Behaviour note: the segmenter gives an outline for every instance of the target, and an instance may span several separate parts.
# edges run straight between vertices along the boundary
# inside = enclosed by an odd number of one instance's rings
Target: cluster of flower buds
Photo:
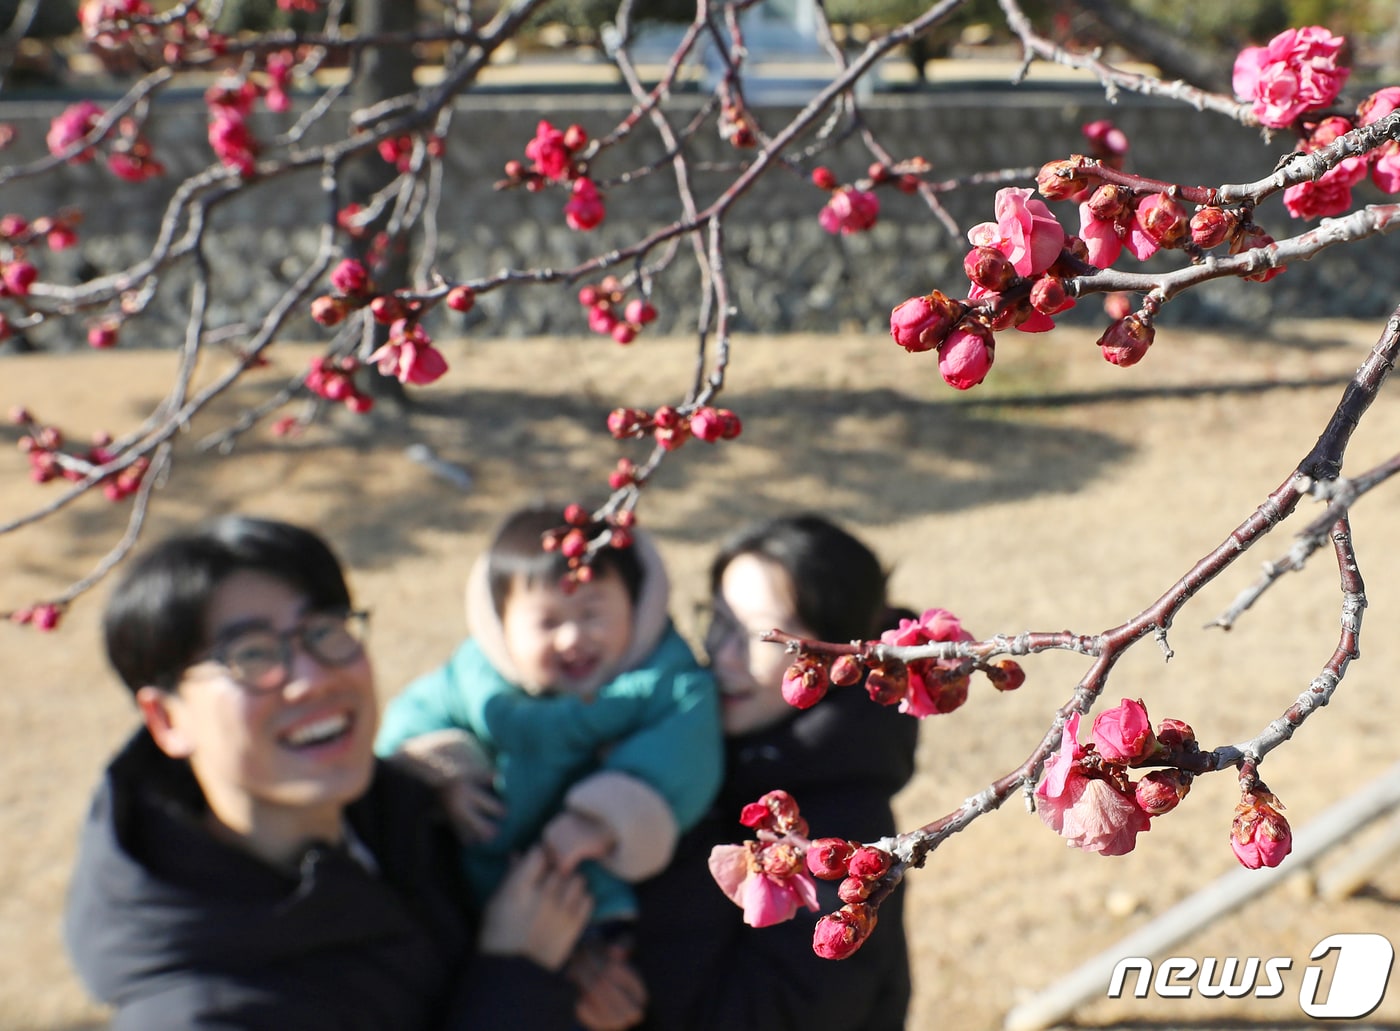
[[[377,152],[386,163],[394,165],[399,172],[407,172],[411,169],[416,137],[409,135],[385,137],[377,146]],[[427,156],[438,159],[446,153],[446,145],[442,138],[434,134],[429,134],[424,137],[424,148]]]
[[[221,57],[227,50],[227,38],[208,25],[198,4],[181,5],[180,16],[173,19],[168,12],[156,17],[152,4],[144,0],[83,0],[79,13],[79,21],[89,46],[100,55],[107,52],[138,48],[143,52],[159,51],[165,64],[177,66],[201,53]]]
[[[254,174],[257,155],[261,147],[247,120],[263,90],[257,83],[247,77],[239,79],[219,79],[205,91],[204,99],[210,118],[207,135],[211,148],[222,164],[246,179]]]
[[[1124,855],[1135,847],[1137,834],[1150,829],[1150,819],[1173,811],[1190,790],[1194,775],[1188,768],[1199,750],[1192,727],[1178,719],[1163,719],[1155,733],[1142,701],[1127,699],[1095,717],[1089,745],[1078,743],[1079,713],[1072,714],[1065,723],[1061,747],[1046,763],[1044,780],[1035,790],[1037,810],[1044,822],[1074,847],[1104,855]],[[1134,782],[1127,770],[1148,765],[1157,767]]]
[[[317,356],[312,358],[305,380],[307,388],[324,399],[344,404],[349,410],[357,414],[365,414],[372,409],[374,402],[372,397],[358,389],[353,379],[360,366],[360,362],[352,356],[333,358]]]
[[[626,299],[626,291],[619,278],[609,275],[598,283],[586,285],[579,290],[578,300],[586,310],[590,331],[609,336],[619,344],[630,344],[643,327],[656,320],[657,314],[655,307],[645,298]]]
[[[701,406],[686,414],[672,406],[662,406],[650,413],[642,409],[619,408],[612,411],[608,418],[608,430],[615,439],[626,439],[651,434],[658,446],[668,451],[677,449],[692,437],[708,443],[736,438],[742,433],[742,422],[730,409]]]
[[[894,867],[894,857],[882,849],[839,838],[821,838],[811,842],[806,853],[807,867],[815,877],[825,880],[840,880],[838,895],[843,904],[840,909],[820,918],[814,933],[813,949],[822,958],[838,960],[850,957],[862,946],[877,923],[877,908],[867,902]]]
[[[63,607],[49,602],[44,602],[14,610],[8,616],[10,623],[21,626],[31,626],[42,632],[54,631],[58,626],[64,611]]]
[[[1263,784],[1256,781],[1252,788],[1245,789],[1235,810],[1231,831],[1231,847],[1239,862],[1247,868],[1277,867],[1292,850],[1292,830],[1287,820],[1282,814],[1283,804]]]
[[[879,162],[869,165],[866,176],[852,183],[842,184],[832,170],[825,166],[817,166],[811,174],[812,184],[831,194],[818,216],[820,225],[829,233],[851,234],[865,231],[876,225],[881,205],[875,188],[891,185],[906,194],[918,191],[922,174],[930,166],[921,158],[914,158],[893,167]]]
[[[17,214],[0,215],[0,243],[7,245],[15,256],[23,254],[25,248],[42,239],[50,251],[62,251],[77,244],[76,226],[81,222],[82,213],[75,209],[64,209],[54,216],[45,216],[29,220]]]
[[[113,461],[117,456],[109,447],[112,442],[110,434],[103,432],[94,433],[91,444],[83,453],[65,451],[65,436],[57,427],[39,424],[27,409],[21,407],[10,411],[10,421],[28,431],[18,439],[18,446],[29,462],[31,481],[41,484],[59,479],[75,482],[82,481],[95,470]],[[112,502],[120,502],[138,490],[149,468],[149,461],[143,455],[118,472],[106,476],[99,482],[104,496]]]
[[[758,144],[758,126],[750,111],[740,98],[725,90],[725,95],[721,105],[718,121],[718,130],[720,138],[736,149],[751,149]]]
[[[877,657],[874,646],[864,646],[853,652],[831,655],[803,649],[783,674],[782,693],[788,703],[802,710],[822,700],[829,688],[851,686],[863,682],[869,697],[879,705],[899,705],[901,712],[917,717],[953,712],[966,702],[973,672],[981,671],[998,691],[1010,691],[1020,687],[1026,677],[1020,664],[1009,658],[990,663],[968,658],[902,660],[892,656]],[[901,619],[898,626],[882,634],[880,644],[898,647],[916,647],[933,643],[974,641],[956,616],[944,609],[934,608],[926,610],[918,619]]]
[[[622,549],[631,547],[634,542],[633,529],[637,523],[634,510],[625,508],[609,513],[599,519],[580,504],[567,505],[563,512],[563,525],[546,532],[541,539],[544,551],[560,553],[567,561],[567,571],[560,586],[567,591],[592,580],[594,572],[588,561],[598,548],[607,547]]]
[[[542,191],[550,183],[568,184],[571,197],[564,208],[566,223],[576,231],[589,231],[601,223],[606,215],[604,200],[595,183],[587,174],[586,163],[580,153],[589,145],[589,135],[580,125],[572,124],[562,131],[544,119],[537,124],[535,137],[525,146],[525,155],[530,161],[529,166],[517,159],[506,162],[504,179],[496,183],[498,190],[522,186],[532,192]]]

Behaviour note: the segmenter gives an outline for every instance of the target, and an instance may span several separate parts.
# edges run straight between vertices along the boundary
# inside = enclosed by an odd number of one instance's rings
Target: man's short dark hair
[[[194,531],[170,537],[151,546],[130,563],[107,603],[104,618],[104,634],[109,661],[132,693],[146,685],[172,690],[184,671],[207,646],[205,620],[210,598],[226,578],[240,571],[262,572],[285,583],[304,596],[313,611],[348,611],[352,605],[340,563],[323,540],[311,531],[283,522],[235,515],[223,517]]]
[[[565,526],[561,507],[540,505],[521,509],[508,516],[498,530],[487,550],[487,577],[493,607],[497,616],[501,616],[515,578],[519,575],[528,584],[560,582],[569,573],[568,559],[557,550],[545,551],[542,543],[544,534]],[[633,547],[621,548],[606,547],[599,550],[589,562],[597,573],[615,572],[622,581],[632,602],[636,603],[643,580],[643,569]]]

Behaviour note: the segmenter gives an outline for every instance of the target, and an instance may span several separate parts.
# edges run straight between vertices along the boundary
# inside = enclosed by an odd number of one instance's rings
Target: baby
[[[542,548],[542,535],[563,523],[557,508],[527,508],[508,516],[468,577],[467,606],[469,637],[445,664],[411,684],[386,707],[376,750],[413,766],[442,788],[464,844],[465,863],[474,891],[485,899],[504,876],[511,857],[540,839],[564,871],[580,865],[594,899],[594,924],[624,920],[636,915],[630,884],[659,872],[670,859],[677,837],[701,818],[718,790],[722,769],[722,742],[714,682],[673,626],[667,609],[669,586],[659,555],[645,533],[635,531],[629,548],[603,548],[592,560],[589,581],[565,584],[566,558]]]

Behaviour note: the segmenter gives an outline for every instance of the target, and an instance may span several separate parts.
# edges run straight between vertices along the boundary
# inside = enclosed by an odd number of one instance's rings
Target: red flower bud
[[[364,292],[369,286],[369,275],[365,267],[360,261],[353,259],[345,259],[340,262],[332,272],[330,278],[331,285],[335,290],[344,295],[354,295]]]
[[[814,933],[813,948],[815,953],[822,958],[836,960],[847,959],[858,950],[874,928],[877,920],[876,911],[863,904],[847,905],[836,912],[824,916],[818,921]]]
[[[1135,797],[1139,806],[1151,816],[1158,816],[1173,810],[1189,791],[1193,778],[1192,774],[1176,769],[1163,769],[1152,771],[1139,780],[1135,786]]]
[[[830,677],[832,684],[842,687],[851,686],[859,682],[864,673],[861,663],[852,655],[846,654],[838,656],[833,662],[830,671]]]
[[[1126,213],[1133,197],[1132,192],[1126,188],[1108,184],[1104,184],[1095,189],[1087,203],[1090,213],[1100,221],[1114,222]]]
[[[444,299],[448,308],[459,313],[465,313],[471,310],[475,302],[475,291],[468,285],[458,285],[450,290]]]
[[[826,880],[833,880],[847,877],[847,864],[855,850],[856,844],[841,838],[829,837],[813,840],[806,853],[807,868],[816,877]]]
[[[636,337],[636,330],[634,326],[627,322],[617,322],[611,327],[610,334],[615,342],[621,345],[626,345],[631,343]]]
[[[1052,315],[1072,307],[1075,303],[1066,290],[1062,279],[1054,276],[1046,275],[1036,280],[1032,287],[1029,298],[1031,306],[1037,311],[1048,315]]]
[[[903,302],[892,311],[890,321],[891,334],[896,343],[910,352],[921,352],[935,349],[941,344],[965,310],[964,306],[934,290],[929,295],[911,298]]]
[[[1236,809],[1231,831],[1231,847],[1241,864],[1250,869],[1265,867],[1277,867],[1292,850],[1292,833],[1288,822],[1280,811],[1283,807],[1277,798],[1265,789],[1260,788],[1243,795]]]
[[[818,166],[811,172],[811,181],[818,187],[824,190],[833,190],[837,186],[838,181],[834,173],[828,168],[824,166]]]
[[[1165,718],[1160,722],[1157,733],[1157,741],[1162,748],[1171,751],[1176,751],[1196,745],[1196,738],[1193,728],[1183,721],[1172,718]]]
[[[853,852],[847,868],[850,876],[869,880],[885,877],[894,864],[893,856],[883,850],[870,846],[861,846]]]
[[[574,529],[565,534],[559,545],[560,552],[567,558],[579,558],[587,551],[587,538],[580,530]]]
[[[400,299],[392,294],[377,296],[371,301],[369,307],[371,315],[375,321],[384,324],[391,324],[405,317],[406,312],[403,304]]]
[[[848,875],[838,886],[837,893],[841,901],[848,904],[864,902],[877,882]]]
[[[829,686],[829,675],[826,661],[821,657],[811,654],[800,654],[785,672],[781,687],[783,698],[796,709],[808,709],[824,698]]]
[[[896,704],[904,698],[907,693],[909,684],[907,666],[899,659],[890,659],[871,666],[865,682],[867,692],[870,698],[879,705],[889,706]]]
[[[610,433],[614,438],[619,439],[639,435],[650,425],[650,419],[646,412],[630,408],[619,408],[612,411],[608,418],[607,425]]]
[[[1010,260],[997,248],[986,246],[978,246],[969,251],[964,259],[964,272],[975,285],[997,293],[1004,290],[1018,278],[1016,271]]]
[[[742,429],[742,421],[732,410],[721,408],[716,411],[721,424],[721,435],[724,440],[734,439],[741,435]]]
[[[339,324],[344,318],[347,312],[347,307],[343,299],[327,295],[322,295],[314,299],[311,305],[311,316],[318,324],[329,327]]]
[[[632,300],[626,307],[624,313],[626,320],[639,326],[647,325],[656,319],[657,313],[653,305],[647,301],[639,298]]]
[[[1178,248],[1190,232],[1188,216],[1180,202],[1165,194],[1150,194],[1138,203],[1137,218],[1147,236],[1164,248]]]
[[[635,484],[635,465],[629,459],[623,458],[618,460],[616,468],[609,476],[609,487],[616,490]]]
[[[574,527],[582,527],[587,525],[591,519],[587,510],[581,505],[574,503],[566,506],[563,512],[564,523]]]
[[[1224,242],[1238,224],[1238,216],[1219,207],[1209,206],[1199,209],[1190,219],[1190,233],[1192,241],[1203,249],[1210,249]]]
[[[1098,341],[1104,360],[1121,367],[1133,366],[1143,359],[1155,336],[1155,330],[1135,314],[1114,322],[1101,336]]]
[[[1060,200],[1069,198],[1099,183],[1098,177],[1086,174],[1083,169],[1083,156],[1075,155],[1070,158],[1049,162],[1042,166],[1036,177],[1039,192],[1046,200]]]
[[[1011,659],[1002,659],[995,663],[987,675],[996,689],[1003,692],[1015,690],[1023,684],[1026,678],[1024,670],[1019,663]]]

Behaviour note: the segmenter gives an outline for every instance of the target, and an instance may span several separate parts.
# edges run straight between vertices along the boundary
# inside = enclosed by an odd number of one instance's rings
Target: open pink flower
[[[1044,202],[1034,197],[1034,191],[1028,188],[1004,188],[997,192],[994,208],[997,221],[978,224],[969,231],[968,238],[973,245],[995,247],[1006,256],[1020,276],[1039,275],[1059,258],[1067,234]]]
[[[394,376],[404,383],[422,385],[434,382],[447,372],[448,366],[441,353],[434,348],[426,331],[417,324],[408,324],[406,320],[397,320],[391,328],[389,339],[385,344],[370,355],[367,361],[376,365],[382,374]]]
[[[808,872],[800,854],[792,845],[783,842],[767,843],[749,841],[742,844],[714,845],[707,864],[715,881],[729,898],[743,909],[745,923],[755,927],[762,927],[786,921],[795,915],[799,906],[815,911],[819,908],[815,881]]]
[[[1330,105],[1348,80],[1349,69],[1337,66],[1337,59],[1346,41],[1318,25],[1297,29],[1288,29],[1273,38],[1265,47],[1247,47],[1237,57],[1233,72],[1233,86],[1236,96],[1252,104],[1252,112],[1262,125],[1273,128],[1286,128],[1305,112]]]
[[[879,199],[875,193],[850,186],[843,186],[833,191],[828,201],[818,214],[819,224],[829,233],[851,234],[868,230],[877,222],[879,211]]]
[[[1086,752],[1077,740],[1080,717],[1076,712],[1066,720],[1060,749],[1046,762],[1044,779],[1035,792],[1037,811],[1043,822],[1074,847],[1104,855],[1122,855],[1133,849],[1137,833],[1150,829],[1150,818],[1133,797],[1121,791],[1109,781],[1088,778],[1076,763]]]
[[[1146,709],[1141,700],[1124,699],[1116,706],[1097,715],[1092,724],[1092,737],[1099,753],[1106,758],[1133,764],[1153,754],[1157,744]]]

